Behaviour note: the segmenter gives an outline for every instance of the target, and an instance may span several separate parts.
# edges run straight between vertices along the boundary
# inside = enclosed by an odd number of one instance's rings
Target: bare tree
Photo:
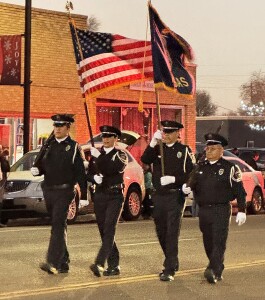
[[[241,85],[240,89],[241,93],[240,95],[243,101],[247,101],[251,104],[257,104],[261,102],[265,102],[265,75],[260,71],[256,72],[253,72],[249,80],[245,83]]]
[[[101,24],[99,20],[94,16],[92,14],[92,17],[91,15],[87,21],[87,26],[89,31],[98,31],[99,28]]]
[[[215,115],[216,112],[218,107],[213,103],[212,102],[211,97],[207,91],[203,90],[197,90],[196,95],[196,110],[197,116],[210,116]]]

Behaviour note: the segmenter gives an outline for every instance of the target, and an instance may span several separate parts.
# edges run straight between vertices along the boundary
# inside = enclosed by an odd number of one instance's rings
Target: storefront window
[[[125,130],[133,131],[149,139],[152,135],[157,129],[157,111],[155,105],[151,105],[144,107],[144,112],[139,112],[136,104],[126,105],[121,104],[105,103],[97,103],[97,113],[96,117],[97,121],[97,132],[99,132],[99,126],[106,124],[111,125],[119,128]],[[182,108],[174,106],[161,106],[160,111],[162,120],[164,119],[175,120],[182,123]]]

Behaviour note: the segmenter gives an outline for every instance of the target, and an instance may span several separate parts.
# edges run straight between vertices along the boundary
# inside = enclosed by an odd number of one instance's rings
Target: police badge
[[[68,144],[65,149],[65,151],[69,151],[71,148],[70,144],[69,146]]]
[[[182,152],[178,151],[180,152],[177,152],[177,158],[181,158],[182,156]]]
[[[219,173],[218,171],[219,175],[223,175],[224,171],[224,169],[219,169]]]

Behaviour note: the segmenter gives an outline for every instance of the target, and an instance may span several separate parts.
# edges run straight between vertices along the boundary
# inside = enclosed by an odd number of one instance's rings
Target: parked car
[[[259,157],[257,161],[256,162],[258,169],[258,170],[263,171],[263,174],[265,174],[265,148],[251,147],[238,147],[239,156],[240,158],[248,154],[250,154],[252,158],[255,152],[259,153]],[[232,151],[232,148],[230,148],[228,149],[225,150]]]
[[[2,222],[7,223],[8,219],[12,219],[28,217],[35,217],[46,216],[47,214],[42,191],[41,184],[44,178],[43,176],[39,176],[35,177],[31,174],[30,169],[39,150],[39,149],[28,152],[12,166],[5,187],[5,191],[3,199],[2,216]],[[144,177],[142,168],[128,150],[126,149],[127,145],[119,142],[116,147],[122,149],[128,154],[128,164],[125,169],[124,177],[125,187],[124,191],[125,199],[124,209],[122,215],[125,220],[134,220],[138,218],[141,212],[141,203],[145,196]],[[68,219],[68,223],[74,223],[79,213],[84,214],[93,213],[93,203],[91,200],[91,196],[90,189],[88,189],[87,198],[89,199],[80,199],[80,191],[77,184],[75,197],[69,206]],[[89,157],[90,153],[90,145],[81,145],[86,157]],[[102,144],[97,142],[95,146],[100,148]]]

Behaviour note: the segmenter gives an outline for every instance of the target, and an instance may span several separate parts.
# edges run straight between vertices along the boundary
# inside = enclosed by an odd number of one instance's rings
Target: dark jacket
[[[198,163],[198,164],[191,174],[189,181],[189,185],[192,189],[194,193],[194,197],[199,206],[207,205],[212,204],[224,204],[236,199],[238,204],[239,211],[245,211],[246,207],[246,193],[242,183],[241,172],[238,166],[222,158],[220,158],[216,163],[212,164],[207,160]]]
[[[161,186],[160,181],[161,176],[162,178],[161,163],[161,157],[160,152],[159,145],[157,145],[153,148],[149,145],[144,152],[141,158],[141,161],[146,164],[153,164],[153,174],[152,178],[153,184],[155,190],[163,192],[172,189],[180,189],[187,180],[189,175],[193,168],[192,155],[190,148],[187,146],[177,142],[171,147],[169,147],[165,144],[163,144],[164,164],[165,175],[174,176],[175,178],[175,183],[172,183],[165,186]]]
[[[86,179],[85,170],[82,157],[78,146],[77,142],[73,140],[69,137],[63,141],[58,143],[55,139],[51,141],[41,163],[41,173],[40,175],[44,174],[44,183],[43,187],[48,186],[67,184],[73,186],[78,183],[82,191],[86,186]]]

